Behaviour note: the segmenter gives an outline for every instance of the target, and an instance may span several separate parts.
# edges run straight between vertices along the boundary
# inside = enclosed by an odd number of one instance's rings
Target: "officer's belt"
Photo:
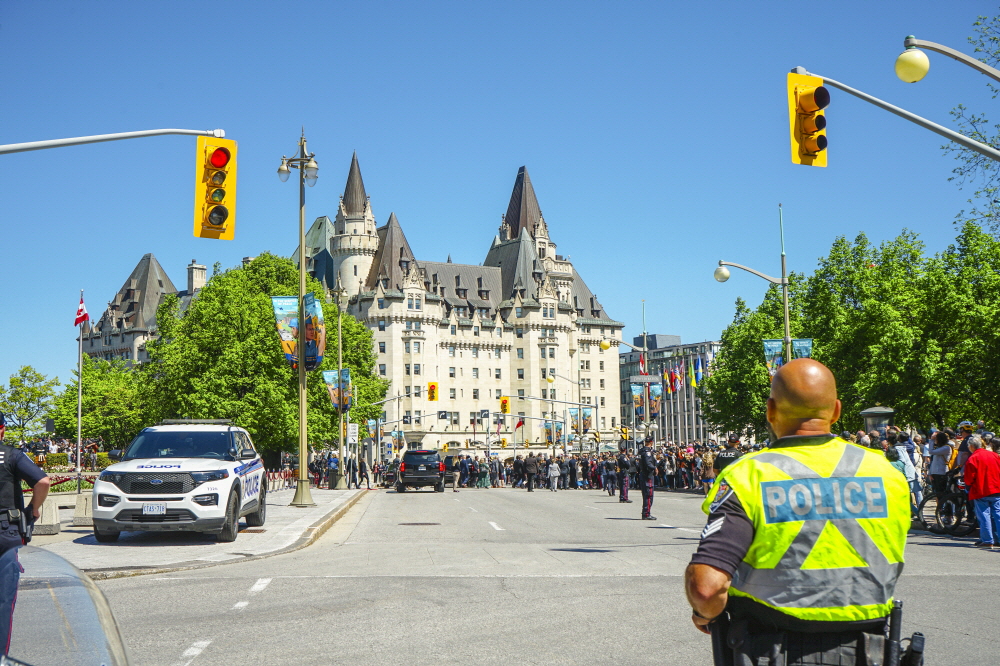
[[[5,520],[9,523],[15,523],[20,520],[21,510],[17,509],[4,509],[0,511],[0,521]]]
[[[886,604],[892,596],[891,590],[902,571],[903,562],[889,563],[885,556],[856,519],[836,519],[832,520],[806,520],[774,569],[758,569],[743,561],[739,564],[732,585],[740,591],[779,607],[792,608],[818,608]],[[827,523],[831,521],[869,566],[822,569],[801,569]],[[777,453],[762,453],[755,460],[771,464],[795,479],[821,478],[820,474],[790,456]],[[848,445],[831,477],[855,476],[865,455],[864,451]]]

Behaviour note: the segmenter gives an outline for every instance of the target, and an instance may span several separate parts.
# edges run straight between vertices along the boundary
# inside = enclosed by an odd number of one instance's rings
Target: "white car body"
[[[220,533],[232,522],[230,495],[235,491],[238,495],[236,519],[253,514],[259,520],[250,524],[263,524],[266,487],[265,472],[262,459],[256,451],[246,430],[234,426],[194,424],[172,424],[154,426],[143,430],[125,451],[125,459],[106,468],[94,484],[92,504],[95,532],[116,536],[121,531],[188,531]],[[154,457],[128,457],[148,450],[155,443],[158,447]],[[182,457],[183,453],[197,453],[198,443],[211,442],[195,457]],[[229,443],[226,450],[217,452],[225,443]]]

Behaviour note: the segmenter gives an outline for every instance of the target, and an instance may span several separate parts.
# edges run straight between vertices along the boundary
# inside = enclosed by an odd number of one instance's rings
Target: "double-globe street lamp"
[[[299,470],[295,494],[290,505],[300,507],[315,506],[311,497],[308,474],[307,407],[306,374],[304,356],[306,342],[304,300],[306,284],[305,209],[305,185],[314,186],[318,177],[318,166],[314,158],[314,154],[307,151],[306,139],[303,132],[299,142],[299,154],[291,158],[282,155],[280,166],[277,171],[279,179],[285,183],[288,179],[292,168],[300,169],[299,242],[298,256],[299,269],[297,351],[299,432]]]
[[[719,260],[718,265],[714,272],[715,279],[719,282],[726,282],[730,277],[730,272],[726,266],[730,266],[744,270],[782,287],[783,303],[784,337],[784,362],[788,364],[792,359],[789,311],[789,283],[787,275],[785,246],[784,241],[782,207],[779,203],[779,225],[781,241],[781,278],[775,278],[748,267],[735,263]]]

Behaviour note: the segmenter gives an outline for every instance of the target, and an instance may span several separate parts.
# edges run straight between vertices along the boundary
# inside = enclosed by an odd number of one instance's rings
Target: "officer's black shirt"
[[[9,448],[0,448],[0,464],[4,465],[12,474],[17,481],[14,495],[17,509],[24,509],[23,493],[21,489],[20,481],[24,481],[32,488],[36,483],[47,476],[25,453],[17,449]]]
[[[717,454],[713,463],[713,470],[720,471],[736,460],[741,457],[742,453],[736,447],[724,449]]]

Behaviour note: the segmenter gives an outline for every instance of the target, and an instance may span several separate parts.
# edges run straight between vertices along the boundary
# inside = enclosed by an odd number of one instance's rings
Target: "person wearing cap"
[[[903,557],[910,520],[908,484],[880,451],[864,448],[833,435],[829,427],[840,419],[841,405],[832,371],[812,358],[798,358],[782,366],[773,378],[765,412],[771,439],[769,447],[728,464],[720,474],[702,508],[709,517],[698,546],[685,573],[685,589],[696,629],[716,635],[716,663],[805,665],[873,663],[858,655],[880,658],[896,583],[903,569]]]
[[[963,421],[958,426],[959,432],[959,436],[961,440],[957,450],[957,456],[954,467],[961,468],[972,453],[969,448],[969,440],[974,434],[975,426],[969,421]]]
[[[636,459],[637,473],[642,499],[642,507],[641,520],[657,520],[651,514],[654,492],[654,482],[656,467],[656,462],[652,449],[653,437],[648,435],[637,452]]]
[[[738,448],[740,441],[740,436],[735,433],[729,435],[726,442],[726,448],[717,454],[713,463],[713,469],[715,470],[716,476],[730,464],[740,458],[742,454]]]

